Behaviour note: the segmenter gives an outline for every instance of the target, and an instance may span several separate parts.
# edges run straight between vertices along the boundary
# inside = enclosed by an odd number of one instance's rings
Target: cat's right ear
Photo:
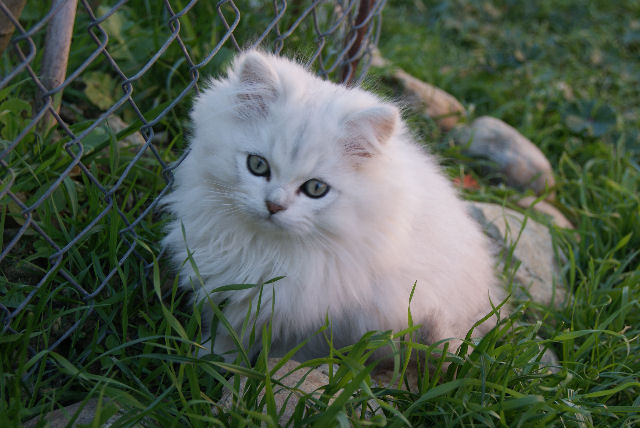
[[[374,156],[380,149],[391,137],[396,130],[400,117],[398,109],[386,103],[351,114],[347,119],[346,124],[346,134],[344,140],[344,144],[347,154],[351,155],[357,160],[360,158],[368,158]]]
[[[277,75],[269,63],[267,57],[256,51],[249,51],[242,55],[237,66],[239,79],[239,86],[236,93],[237,103],[237,112],[243,117],[265,116],[267,112],[269,104],[277,99],[279,88],[279,80]]]

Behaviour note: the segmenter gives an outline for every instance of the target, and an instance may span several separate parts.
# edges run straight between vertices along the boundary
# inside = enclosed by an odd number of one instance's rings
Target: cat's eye
[[[247,158],[247,167],[249,171],[253,174],[257,176],[269,177],[270,173],[270,168],[268,162],[263,157],[256,155],[250,154]]]
[[[302,184],[300,188],[303,193],[309,197],[314,198],[320,198],[326,195],[330,189],[330,187],[328,184],[316,179],[311,179]]]

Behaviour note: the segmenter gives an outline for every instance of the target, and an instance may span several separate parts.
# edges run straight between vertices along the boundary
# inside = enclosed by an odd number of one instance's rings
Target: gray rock
[[[544,214],[551,219],[552,223],[562,228],[569,229],[576,229],[573,225],[556,207],[545,201],[540,201],[536,202],[538,199],[532,196],[528,196],[518,200],[517,204],[521,207],[527,209],[533,209]]]
[[[502,257],[498,257],[499,268],[504,267],[505,259],[511,246],[515,246],[512,256],[512,264],[520,262],[514,277],[514,284],[513,293],[516,298],[523,299],[530,296],[533,301],[546,305],[553,304],[558,305],[564,302],[567,296],[566,291],[561,287],[559,263],[563,260],[555,260],[552,239],[547,227],[529,218],[525,219],[523,214],[499,205],[484,203],[470,202],[468,206],[471,216],[481,224],[486,234],[491,238],[493,250],[496,255],[502,253]]]
[[[442,130],[446,132],[451,130],[457,125],[461,118],[466,117],[466,111],[462,104],[452,95],[441,89],[427,83],[409,74],[405,71],[397,67],[393,67],[390,77],[402,87],[404,100],[410,108],[425,115],[435,121]],[[386,67],[392,67],[392,63],[383,57],[376,47],[372,52],[371,61],[372,66],[381,68]]]
[[[455,97],[441,89],[420,80],[410,75],[401,69],[396,69],[391,76],[403,87],[403,96],[410,107],[424,114],[435,121],[442,130],[448,131],[454,128],[462,118],[466,116],[466,112],[463,106]]]
[[[311,394],[315,397],[320,397],[323,388],[329,383],[329,377],[320,370],[306,367],[300,367],[300,363],[293,360],[289,360],[279,369],[275,373],[271,378],[285,386],[273,384],[274,398],[276,407],[281,414],[279,422],[282,426],[291,419],[300,398],[305,395]],[[222,408],[228,409],[232,407],[233,397],[232,392],[225,388],[219,404]],[[272,358],[268,360],[269,370],[272,370],[280,360],[276,358]],[[239,392],[242,393],[246,384],[246,378],[243,378],[240,383]],[[259,401],[265,395],[263,390],[259,395]]]
[[[537,194],[542,194],[546,187],[554,187],[555,181],[550,163],[538,147],[512,127],[499,119],[485,116],[477,119],[469,126],[458,126],[453,133],[454,141],[465,149],[469,155],[487,158],[496,163],[499,169],[504,175],[508,184],[522,190],[531,189]]]
[[[39,421],[46,421],[46,428],[66,428],[74,416],[77,412],[77,416],[71,426],[78,427],[81,425],[89,425],[93,422],[97,412],[98,406],[98,399],[90,399],[85,403],[79,402],[48,413],[42,416],[33,418],[24,424],[24,428],[31,428],[36,427]],[[116,414],[99,426],[108,428],[122,415]],[[108,404],[103,400],[102,405],[102,410]]]
[[[541,366],[545,367],[548,373],[558,373],[562,366],[558,358],[555,354],[552,349],[544,349],[543,345],[539,345],[540,352],[544,351],[540,359]],[[540,336],[536,336],[536,340],[537,339],[541,341],[543,340]]]

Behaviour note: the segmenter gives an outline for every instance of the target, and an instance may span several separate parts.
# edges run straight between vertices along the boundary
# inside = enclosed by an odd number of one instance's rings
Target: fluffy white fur
[[[224,79],[216,80],[197,98],[192,112],[193,130],[189,154],[176,169],[174,191],[163,201],[174,217],[164,242],[180,271],[182,287],[195,290],[195,300],[202,301],[213,289],[228,284],[261,283],[278,276],[286,277],[264,288],[257,332],[272,318],[272,355],[280,355],[309,337],[330,318],[335,347],[352,344],[369,330],[399,330],[407,327],[407,311],[412,285],[417,283],[410,309],[415,323],[422,323],[422,340],[429,342],[447,338],[463,338],[476,321],[491,311],[490,298],[496,303],[502,297],[493,273],[493,262],[479,227],[469,218],[448,179],[444,177],[434,159],[413,141],[396,107],[359,88],[348,88],[324,81],[287,59],[250,50],[238,56]],[[256,307],[259,287],[209,295],[217,303],[227,300],[223,313],[239,332],[250,304]],[[331,185],[326,196],[314,200],[300,191],[301,184],[314,177]],[[247,155],[256,154],[267,160],[272,171],[269,180],[248,172]],[[325,338],[317,335],[295,358],[306,359],[322,355],[327,349]],[[219,326],[213,351],[222,354],[235,349],[225,329]],[[205,284],[201,288],[187,259],[187,246]],[[271,215],[266,206],[267,199],[287,208]],[[205,312],[207,324],[212,312]]]

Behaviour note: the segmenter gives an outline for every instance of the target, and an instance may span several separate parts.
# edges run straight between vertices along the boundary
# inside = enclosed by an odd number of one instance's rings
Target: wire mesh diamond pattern
[[[299,56],[322,77],[352,85],[364,79],[372,49],[378,41],[383,0],[275,0],[268,2],[249,0],[139,2],[80,0],[55,0],[45,14],[37,15],[38,6],[17,13],[10,0],[0,0],[0,20],[13,27],[13,36],[0,60],[0,215],[2,249],[0,255],[0,326],[4,335],[28,334],[34,307],[51,314],[47,334],[37,334],[28,340],[30,355],[51,349],[80,360],[87,351],[76,345],[92,333],[92,318],[108,324],[114,319],[109,304],[124,289],[138,286],[134,278],[146,275],[163,226],[157,203],[172,185],[172,168],[179,162],[185,136],[182,125],[187,115],[191,99],[206,75],[217,74],[236,51],[256,46],[278,53]],[[49,81],[43,58],[52,53],[48,43],[55,19],[65,12],[73,12],[70,51],[66,73],[61,81]],[[193,20],[207,20],[209,34],[196,34]],[[64,51],[54,51],[53,60],[66,59]],[[140,8],[150,9],[149,18],[140,19]],[[27,93],[32,101],[24,102]]]

